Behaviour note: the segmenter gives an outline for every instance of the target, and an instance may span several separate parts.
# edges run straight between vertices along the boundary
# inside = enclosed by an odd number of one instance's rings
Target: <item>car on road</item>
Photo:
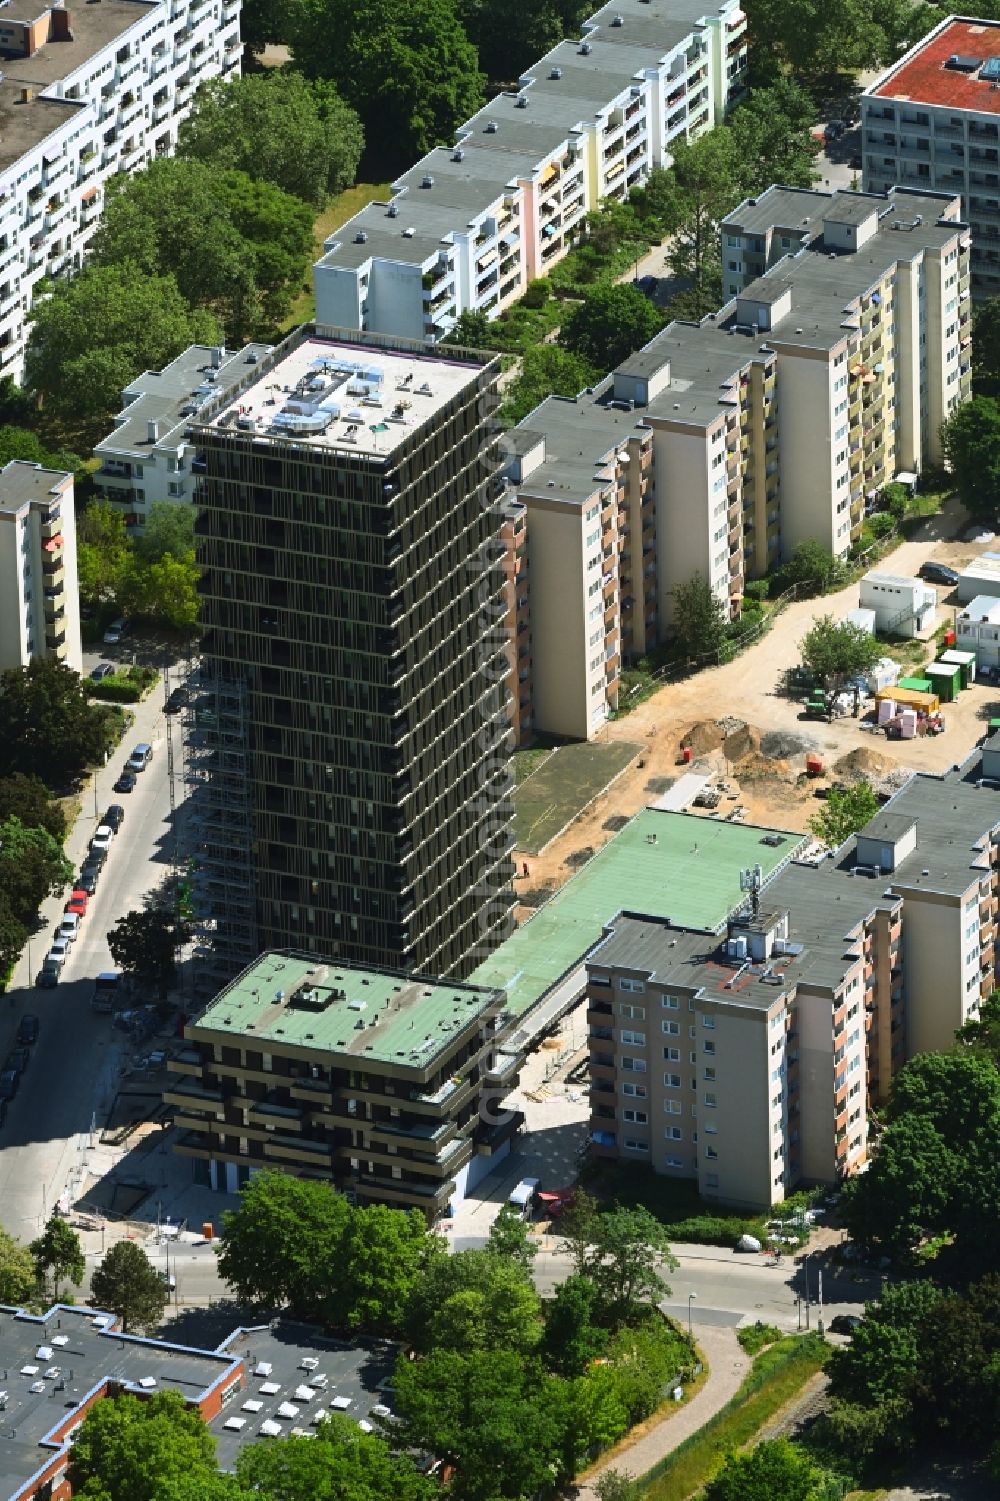
[[[919,568],[919,576],[926,581],[949,586],[956,586],[960,576],[957,571],[941,563],[933,561],[927,561]]]
[[[75,912],[64,912],[63,917],[56,936],[64,938],[71,942],[75,939],[79,931],[80,915]]]
[[[847,128],[845,122],[841,120],[835,120],[828,123],[824,129],[824,139],[829,143],[840,139],[844,134]]]
[[[130,794],[134,789],[137,782],[137,778],[135,773],[126,767],[122,771],[118,779],[114,784],[113,790],[120,794]]]
[[[98,880],[99,868],[95,866],[87,866],[82,869],[78,877],[77,887],[85,892],[90,896],[94,894]]]
[[[16,1037],[17,1043],[23,1046],[29,1046],[38,1040],[40,1025],[39,1017],[31,1013],[26,1013],[21,1017],[18,1027]]]
[[[43,963],[53,965],[58,969],[62,966],[68,956],[69,948],[68,941],[57,934]]]
[[[35,984],[37,988],[54,988],[59,984],[61,966],[45,962],[36,977]]]
[[[10,1050],[4,1062],[2,1071],[15,1070],[19,1075],[24,1072],[30,1060],[30,1052],[26,1046],[16,1046]]]
[[[103,640],[104,644],[111,645],[115,645],[119,644],[126,630],[126,624],[124,619],[120,618],[111,622],[104,633]]]
[[[6,1102],[12,1100],[16,1095],[19,1082],[19,1075],[13,1071],[6,1070],[0,1073],[0,1100]]]
[[[831,1332],[850,1335],[864,1323],[862,1316],[852,1315],[837,1315],[830,1322],[829,1327]]]
[[[188,690],[183,686],[179,685],[172,690],[167,699],[165,706],[165,712],[169,714],[177,713],[188,704],[189,700]]]
[[[138,773],[143,771],[152,759],[153,753],[152,747],[147,743],[140,743],[135,746],[126,764],[126,769]]]
[[[118,832],[124,819],[124,815],[125,811],[123,806],[118,804],[113,804],[108,807],[102,820],[103,824],[111,828],[116,833]]]
[[[91,850],[95,852],[102,851],[106,853],[110,848],[114,836],[113,831],[109,826],[102,824],[97,829],[91,841]]]
[[[86,914],[89,901],[89,895],[83,888],[77,887],[73,891],[63,910],[68,913],[74,913],[81,918]]]
[[[114,674],[115,668],[112,664],[106,663],[100,663],[91,671],[90,676],[93,681],[100,682],[106,678]]]

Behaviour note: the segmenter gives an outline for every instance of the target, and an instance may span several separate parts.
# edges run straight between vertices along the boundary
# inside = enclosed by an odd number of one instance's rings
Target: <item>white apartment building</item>
[[[315,269],[317,319],[328,324],[434,341],[445,334],[464,310],[498,314],[569,251],[587,213],[609,197],[623,197],[657,165],[669,166],[673,141],[695,139],[718,123],[741,88],[746,65],[746,19],[736,0],[706,11],[705,0],[612,0],[584,23],[580,41],[564,40],[522,76],[518,92],[499,95],[457,131],[454,146],[434,149],[394,183],[390,201],[370,204],[331,236]]]
[[[0,2],[0,105],[4,126],[0,142],[0,373],[21,377],[30,305],[39,282],[80,265],[102,209],[105,183],[118,172],[133,171],[175,148],[178,125],[190,108],[196,88],[206,79],[238,73],[241,54],[238,0],[80,0],[79,5],[47,4],[37,14],[16,0]]]
[[[41,657],[54,657],[80,673],[82,666],[78,589],[73,475],[21,461],[10,461],[0,472],[0,670],[23,667]]]
[[[1000,294],[1000,22],[953,16],[945,19],[868,87],[861,99],[864,187],[875,191],[895,183],[961,195],[963,219],[970,225],[972,236],[971,268],[973,296],[976,300]]]
[[[94,447],[101,464],[94,477],[98,493],[121,507],[127,526],[144,526],[151,505],[157,502],[192,503],[197,476],[194,442],[188,437],[188,425],[202,405],[221,396],[245,377],[250,368],[271,351],[272,346],[252,343],[235,352],[212,346],[191,345],[160,371],[144,371],[122,392],[123,407],[117,416],[114,430]]]
[[[512,500],[525,509],[519,533],[518,674],[526,674],[519,638],[531,641],[527,674],[518,683],[518,725],[582,738],[593,734],[616,701],[582,680],[592,660],[586,514],[599,502],[601,516],[623,474],[642,476],[634,506],[620,497],[614,505],[616,532],[595,537],[609,604],[619,599],[618,614],[608,616],[603,650],[619,665],[661,641],[674,613],[674,590],[696,573],[709,582],[731,618],[738,617],[747,580],[762,576],[805,540],[816,540],[841,557],[860,534],[866,501],[898,473],[940,460],[939,424],[971,388],[968,228],[957,220],[958,200],[905,190],[879,195],[773,189],[737,209],[721,227],[732,301],[699,324],[672,323],[594,389],[569,400],[550,398],[529,414],[506,440]],[[797,249],[783,251],[774,226],[797,225]]]

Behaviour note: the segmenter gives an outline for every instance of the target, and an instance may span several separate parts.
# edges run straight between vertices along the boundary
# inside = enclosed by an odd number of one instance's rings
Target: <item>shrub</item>
[[[758,1354],[761,1350],[782,1338],[782,1333],[777,1327],[766,1324],[759,1320],[755,1324],[748,1326],[737,1331],[737,1339],[743,1350],[752,1357]]]
[[[770,581],[767,577],[747,582],[744,588],[744,611],[750,601],[759,603],[769,598]]]
[[[525,307],[533,309],[540,308],[547,302],[552,293],[552,285],[548,278],[539,278],[528,285],[521,299],[521,303]]]
[[[894,516],[890,511],[873,514],[868,520],[867,525],[870,534],[874,540],[881,541],[891,536],[897,524]]]

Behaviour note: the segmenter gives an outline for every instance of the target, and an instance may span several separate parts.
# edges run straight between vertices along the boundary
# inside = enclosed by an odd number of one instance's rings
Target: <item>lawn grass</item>
[[[370,202],[387,199],[391,193],[391,185],[387,182],[371,183],[361,181],[329,200],[314,222],[315,257],[319,258],[324,252],[324,240]],[[279,332],[285,333],[315,318],[315,291],[310,267],[309,280],[294,301],[288,315],[283,322]]]
[[[728,1453],[751,1442],[763,1426],[800,1391],[807,1381],[824,1366],[829,1348],[819,1335],[789,1335],[759,1354],[736,1395],[710,1420],[641,1479],[642,1493],[652,1501],[684,1501],[699,1491],[724,1462]]]
[[[515,785],[518,785],[534,773],[553,753],[553,749],[549,747],[532,747],[514,752],[511,758],[511,766]]]
[[[597,743],[583,742],[560,746],[517,783],[514,794],[515,811],[514,826],[516,849],[527,854],[537,854],[627,766],[640,749],[638,745],[620,742]]]

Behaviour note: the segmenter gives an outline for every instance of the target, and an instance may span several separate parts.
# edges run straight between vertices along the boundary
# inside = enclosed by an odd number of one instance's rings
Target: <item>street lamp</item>
[[[692,1303],[698,1297],[694,1291],[688,1294],[688,1325],[689,1339],[693,1340],[692,1323]]]

